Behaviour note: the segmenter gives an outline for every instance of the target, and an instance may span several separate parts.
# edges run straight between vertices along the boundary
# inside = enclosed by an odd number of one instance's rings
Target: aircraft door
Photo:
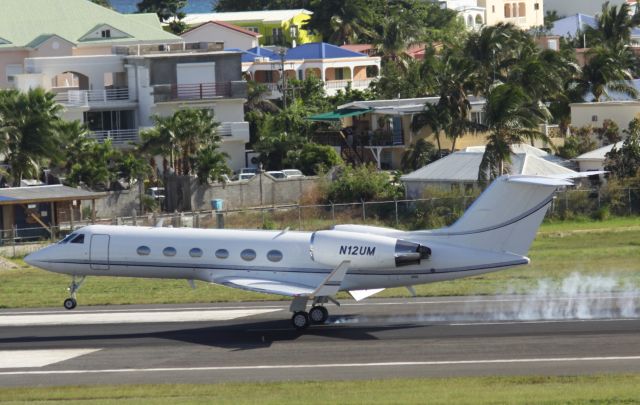
[[[91,268],[97,270],[109,270],[109,252],[110,236],[108,235],[100,234],[98,235],[92,235],[91,239],[90,248],[90,258]]]

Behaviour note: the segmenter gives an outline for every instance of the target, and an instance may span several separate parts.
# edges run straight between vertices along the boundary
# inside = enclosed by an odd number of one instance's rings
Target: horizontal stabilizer
[[[214,280],[215,283],[234,288],[250,291],[263,293],[276,294],[286,296],[298,296],[309,295],[313,293],[314,288],[309,286],[293,283],[284,282],[272,280],[258,279],[235,277],[226,277]]]
[[[357,301],[360,301],[371,296],[383,291],[384,287],[379,289],[372,289],[356,290],[352,290],[348,291],[351,296]]]

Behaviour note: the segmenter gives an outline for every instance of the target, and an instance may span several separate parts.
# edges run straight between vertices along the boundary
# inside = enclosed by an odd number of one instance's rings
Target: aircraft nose
[[[40,267],[39,264],[41,264],[43,255],[41,251],[41,250],[31,253],[24,258],[24,261],[28,264],[32,266],[35,266]]]

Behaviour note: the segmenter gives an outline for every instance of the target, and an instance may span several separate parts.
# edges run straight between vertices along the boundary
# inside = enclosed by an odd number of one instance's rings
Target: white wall
[[[186,42],[224,42],[224,48],[236,48],[246,50],[258,46],[258,39],[254,37],[212,23],[208,23],[181,35]]]
[[[613,120],[622,130],[627,128],[630,121],[634,119],[640,112],[640,102],[632,101],[627,102],[611,102],[589,103],[581,103],[571,104],[571,125],[577,127],[589,125],[596,127],[601,127],[605,119]]]

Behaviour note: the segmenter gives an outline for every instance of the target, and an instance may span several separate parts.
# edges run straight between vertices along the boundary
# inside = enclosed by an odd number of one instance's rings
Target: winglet
[[[336,267],[316,289],[311,295],[312,297],[325,296],[333,296],[338,292],[344,278],[350,265],[350,261],[343,261]]]

